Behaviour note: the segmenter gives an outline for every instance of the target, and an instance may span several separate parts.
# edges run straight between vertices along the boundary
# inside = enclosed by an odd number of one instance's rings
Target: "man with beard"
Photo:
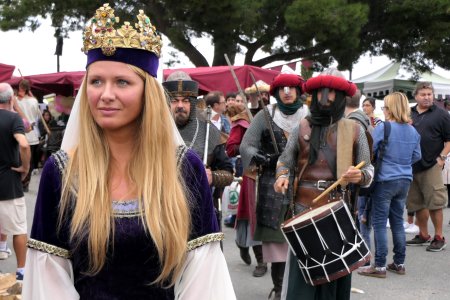
[[[369,186],[373,175],[373,168],[370,164],[370,151],[364,131],[357,122],[343,118],[346,104],[345,96],[353,96],[357,87],[343,78],[342,74],[334,69],[328,69],[318,76],[307,81],[304,86],[306,92],[312,94],[311,114],[296,127],[291,134],[284,152],[280,157],[277,164],[277,179],[274,186],[276,192],[280,193],[292,187],[289,177],[297,170],[295,185],[296,192],[294,196],[294,213],[298,214],[306,210],[320,206],[328,202],[344,198],[344,187],[334,189],[330,195],[333,199],[327,197],[317,204],[311,201],[342,176],[345,182]],[[295,257],[291,252],[288,260],[283,287],[283,299],[312,299],[316,300],[343,299],[350,299],[351,283],[351,274],[321,285],[313,286],[306,283]],[[360,170],[352,167],[362,161],[366,161],[364,167]],[[303,237],[305,244],[312,241],[307,237]]]
[[[198,118],[196,110],[198,91],[198,83],[192,80],[189,75],[181,71],[176,71],[169,75],[166,81],[162,84],[170,97],[170,107],[177,127],[186,145],[197,153],[202,160],[204,158],[205,144],[207,142],[207,163],[205,167],[209,183],[213,190],[214,204],[217,210],[219,207],[218,202],[222,189],[233,181],[233,167],[230,159],[225,152],[225,145],[226,141],[221,138],[220,131],[213,125],[209,122],[209,136],[206,142],[206,135],[208,122]],[[218,220],[220,225],[220,212],[218,212]]]
[[[269,296],[274,295],[274,299],[280,299],[286,256],[288,250],[286,242],[280,229],[280,224],[284,221],[290,198],[274,192],[273,185],[275,181],[275,169],[278,156],[284,149],[288,137],[293,129],[308,113],[308,107],[301,102],[303,78],[294,74],[280,74],[275,78],[270,87],[270,94],[275,97],[277,103],[269,106],[257,113],[244,136],[240,148],[244,169],[258,169],[258,177],[256,181],[256,226],[254,234],[254,241],[262,241],[263,255],[264,262],[272,262],[271,275],[274,286]],[[277,144],[274,145],[271,137],[272,132]]]

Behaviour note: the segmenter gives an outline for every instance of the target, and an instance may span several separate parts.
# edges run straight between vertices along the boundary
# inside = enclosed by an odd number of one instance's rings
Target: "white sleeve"
[[[77,300],[80,298],[74,286],[74,279],[72,265],[70,260],[29,248],[27,251],[26,265],[25,269],[22,293],[22,299],[27,300],[57,300],[61,299],[70,300]]]
[[[193,299],[200,300],[204,299],[227,300],[232,300],[236,299],[228,269],[223,253],[220,247],[220,242],[216,241],[202,246],[188,252],[182,273],[175,283],[175,299],[179,300],[186,299]]]

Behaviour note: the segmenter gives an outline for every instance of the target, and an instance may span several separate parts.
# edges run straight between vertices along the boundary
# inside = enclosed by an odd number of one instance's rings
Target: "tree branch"
[[[316,47],[312,47],[305,49],[296,51],[280,53],[277,53],[255,61],[252,61],[251,64],[257,66],[261,67],[278,60],[291,60],[296,58],[300,58],[311,57],[312,59],[324,56],[330,54],[323,52],[327,49],[322,49],[322,47],[314,46]]]
[[[189,39],[182,29],[179,30],[174,28],[174,24],[166,17],[167,13],[165,7],[158,1],[150,1],[149,5],[152,8],[147,10],[152,12],[152,18],[154,23],[159,31],[166,35],[170,40],[176,49],[185,54],[196,67],[203,66],[209,66],[208,62],[201,52],[197,50],[197,48],[193,46]]]

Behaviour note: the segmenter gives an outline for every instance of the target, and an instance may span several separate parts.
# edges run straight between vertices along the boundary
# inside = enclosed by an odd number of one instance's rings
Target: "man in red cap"
[[[310,79],[304,85],[305,91],[313,96],[310,108],[310,116],[300,122],[299,126],[293,130],[288,141],[285,149],[278,161],[276,171],[277,179],[274,186],[276,192],[281,193],[289,189],[294,185],[295,192],[293,205],[295,214],[323,205],[328,202],[342,199],[346,196],[344,183],[317,203],[311,201],[315,198],[342,176],[346,183],[355,183],[365,186],[370,184],[373,174],[373,168],[370,164],[370,151],[364,131],[359,124],[352,120],[345,119],[344,114],[346,102],[345,97],[354,95],[356,87],[353,83],[349,82],[335,69],[328,69],[318,76]],[[285,274],[285,284],[283,284],[283,296],[286,295],[286,299],[350,299],[351,283],[351,274],[339,278],[313,287],[306,273],[311,271],[310,266],[303,266],[301,271],[294,255],[291,252]],[[302,239],[307,247],[314,237],[302,236]],[[352,166],[363,161],[367,162],[360,171]],[[290,179],[295,169],[297,173],[293,185]],[[366,248],[366,256],[360,261],[369,260],[369,252]],[[323,264],[324,269],[328,266]]]
[[[280,299],[286,258],[288,250],[287,245],[279,226],[285,219],[292,191],[288,192],[286,196],[275,193],[274,189],[276,161],[286,146],[287,140],[291,132],[309,112],[308,107],[304,105],[300,97],[303,92],[302,86],[304,81],[300,76],[293,74],[280,74],[275,78],[270,87],[270,93],[278,103],[268,106],[256,114],[244,136],[240,148],[244,170],[257,170],[258,174],[256,181],[256,218],[257,222],[254,235],[254,241],[262,241],[263,259],[265,263],[272,262],[271,271],[272,280],[274,285],[270,297],[274,294],[274,299]],[[265,271],[267,267],[261,264],[261,271]]]

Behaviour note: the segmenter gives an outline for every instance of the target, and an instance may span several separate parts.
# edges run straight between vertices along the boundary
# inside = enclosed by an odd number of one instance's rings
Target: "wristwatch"
[[[448,156],[444,155],[440,154],[439,157],[441,160],[445,161],[447,157]]]

